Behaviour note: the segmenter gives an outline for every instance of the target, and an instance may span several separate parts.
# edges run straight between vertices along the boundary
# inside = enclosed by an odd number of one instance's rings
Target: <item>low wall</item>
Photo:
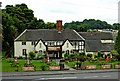
[[[60,66],[49,66],[49,70],[60,70]]]
[[[96,69],[96,65],[88,65],[90,66],[86,66],[86,68],[87,70],[92,69]]]
[[[33,67],[22,67],[22,71],[34,71],[36,69]]]

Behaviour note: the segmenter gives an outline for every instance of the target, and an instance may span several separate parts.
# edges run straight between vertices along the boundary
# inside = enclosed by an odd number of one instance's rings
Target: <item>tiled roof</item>
[[[80,35],[83,36],[84,39],[89,40],[113,40],[113,38],[112,33],[104,32],[79,32]]]
[[[67,39],[72,40],[82,40],[82,38],[72,30],[62,30],[61,33],[58,33],[58,31],[54,29],[27,29],[26,32],[25,32],[16,40],[21,41],[29,41],[40,40],[41,39],[47,41],[45,40],[59,41],[59,40],[63,41]]]
[[[85,41],[86,43],[86,51],[89,52],[93,52],[102,51],[106,52],[110,51],[114,49],[114,43],[101,43],[101,41],[99,40],[87,40]]]

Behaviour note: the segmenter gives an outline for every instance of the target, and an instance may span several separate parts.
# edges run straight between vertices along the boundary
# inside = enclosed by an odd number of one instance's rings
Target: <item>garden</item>
[[[69,55],[67,54],[64,55],[65,63],[67,65],[70,67],[74,68],[75,69],[81,70],[82,68],[82,70],[85,69],[83,70],[88,69],[109,69],[107,68],[112,69],[116,69],[120,68],[120,64],[119,60],[118,56],[119,58],[119,53],[118,55],[114,49],[111,53],[106,55],[107,56],[102,56],[100,51],[98,51],[98,53],[93,55],[89,54],[86,55],[83,51],[83,53],[74,53]]]
[[[49,66],[59,66],[59,65],[55,63],[55,62],[51,60],[48,60],[44,57],[48,57],[46,55],[42,55],[42,56],[38,58],[38,56],[36,57],[35,53],[31,52],[29,53],[29,57],[20,57],[16,58],[18,57],[12,58],[7,58],[9,59],[4,58],[3,57],[1,62],[0,62],[2,66],[2,72],[13,72],[18,71],[16,72],[28,71],[26,70],[31,71],[50,71]]]

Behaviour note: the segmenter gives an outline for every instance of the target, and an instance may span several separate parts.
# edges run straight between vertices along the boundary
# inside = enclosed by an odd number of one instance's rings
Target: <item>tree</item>
[[[111,53],[114,57],[115,56],[116,59],[119,59],[120,57],[120,56],[116,50],[112,50]]]
[[[119,28],[117,37],[116,38],[114,48],[118,53],[120,57],[120,28]],[[119,57],[119,59],[120,59],[120,58]]]
[[[73,29],[80,32],[81,31],[86,32],[86,29],[114,29],[116,28],[112,25],[111,25],[104,21],[92,19],[87,20],[88,19],[83,20],[82,22],[76,21],[77,22],[73,21],[69,23],[65,23],[64,26],[65,29]],[[115,25],[116,27],[116,24]],[[86,26],[85,27],[85,25],[86,25]]]

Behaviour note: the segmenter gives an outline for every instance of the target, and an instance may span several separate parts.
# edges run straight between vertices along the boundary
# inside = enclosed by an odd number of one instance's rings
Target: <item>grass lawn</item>
[[[34,60],[29,62],[33,62],[31,63],[35,66],[35,70],[38,71],[42,71],[42,70],[41,66],[43,65],[47,66],[45,68],[45,70],[49,71],[49,66],[60,66],[54,62],[50,62],[50,65],[47,65],[47,64],[40,61],[36,61]],[[10,62],[7,62],[10,60],[6,59],[8,60],[4,59],[3,59],[1,63],[0,61],[0,63],[2,66],[2,72],[15,72],[15,69],[17,69],[17,67],[13,66],[12,67]],[[18,68],[18,71],[21,72],[22,70],[22,68],[27,61],[22,60],[18,60],[19,65],[20,64]]]
[[[120,62],[116,61],[110,62],[107,63],[106,61],[97,61],[93,62],[85,61],[86,66],[91,65],[96,65],[97,67],[97,69],[101,69],[101,65],[105,65],[103,64],[108,65],[110,64],[111,66],[112,64],[112,68],[114,68],[115,63],[116,65]],[[67,63],[64,63],[70,67],[75,67],[76,62],[71,62]]]

